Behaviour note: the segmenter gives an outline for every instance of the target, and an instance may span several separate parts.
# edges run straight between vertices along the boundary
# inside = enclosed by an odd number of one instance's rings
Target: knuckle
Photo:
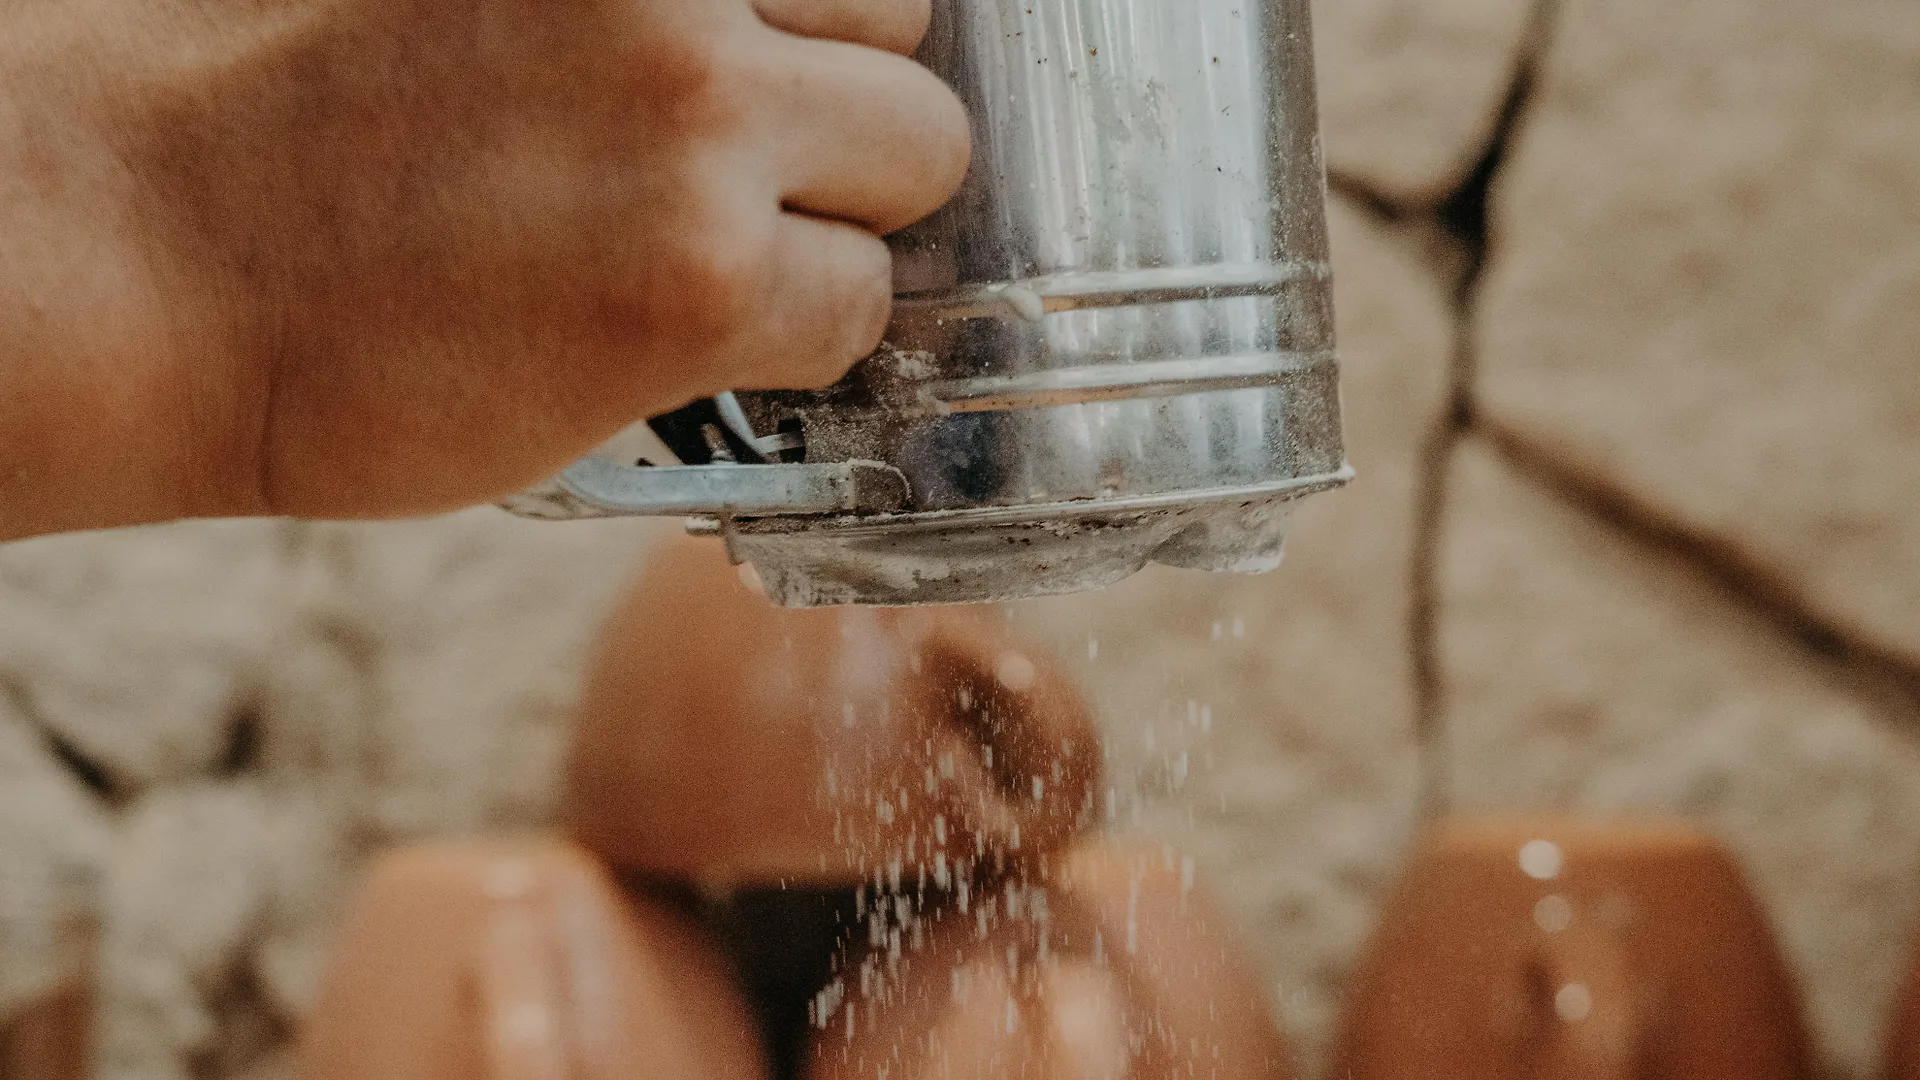
[[[883,243],[876,240],[869,246],[867,264],[864,270],[857,271],[848,285],[847,309],[850,314],[851,351],[856,357],[868,354],[880,344],[891,318],[893,294],[890,253]]]
[[[816,369],[807,373],[814,382],[823,386],[840,378],[851,365],[873,353],[881,344],[891,317],[892,301],[891,260],[886,246],[875,238],[859,246],[859,254],[851,259],[830,301],[832,309],[823,315],[832,320],[839,332],[831,347],[823,352]]]
[[[927,128],[930,143],[929,152],[933,186],[938,189],[942,203],[958,189],[970,169],[972,152],[972,136],[970,119],[961,100],[951,89],[941,84],[940,91],[930,112]]]
[[[679,373],[687,377],[710,378],[708,367],[751,333],[752,319],[764,293],[765,259],[754,251],[754,242],[739,230],[690,226],[669,237],[653,239],[616,280],[605,283],[591,335],[615,354],[633,350],[675,357],[692,367]]]
[[[751,99],[751,67],[725,35],[716,32],[659,35],[637,43],[630,64],[631,77],[647,105],[649,125],[672,132],[707,133],[732,129],[741,123]]]
[[[969,172],[972,154],[971,121],[959,97],[936,77],[922,68],[915,73],[919,83],[913,123],[902,130],[907,143],[897,160],[913,164],[899,173],[911,194],[910,202],[916,218],[936,210],[953,196]]]
[[[649,305],[651,321],[671,325],[679,336],[710,341],[732,336],[740,330],[759,301],[766,269],[765,244],[754,239],[747,229],[718,227],[678,240],[663,251],[651,279]]]
[[[898,52],[909,54],[917,50],[924,40],[931,25],[932,11],[931,0],[891,0],[884,14],[885,27],[881,37],[886,47]]]

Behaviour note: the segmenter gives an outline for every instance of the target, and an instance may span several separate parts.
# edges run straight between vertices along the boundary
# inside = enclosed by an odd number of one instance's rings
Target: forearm
[[[179,312],[171,312],[151,259],[140,248],[134,181],[88,112],[101,56],[79,60],[46,16],[18,9],[1,17],[0,72],[0,541],[51,532],[142,523],[233,510],[217,491],[219,433],[230,420],[231,378],[216,357],[199,366],[182,362]]]

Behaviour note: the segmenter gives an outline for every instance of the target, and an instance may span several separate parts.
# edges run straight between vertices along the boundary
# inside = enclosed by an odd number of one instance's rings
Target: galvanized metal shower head
[[[963,191],[934,217],[893,236],[897,299],[886,346],[826,391],[730,393],[649,422],[679,463],[592,457],[507,506],[534,517],[684,514],[755,568],[775,601],[791,606],[989,602],[1104,587],[1156,562],[1205,570],[1259,573],[1279,566],[1290,502],[1350,478],[1343,451],[1320,148],[1307,0],[939,0],[920,59],[956,89],[971,112],[976,156]]]

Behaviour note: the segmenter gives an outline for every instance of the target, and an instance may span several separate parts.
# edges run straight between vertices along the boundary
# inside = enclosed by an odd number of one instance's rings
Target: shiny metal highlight
[[[1288,501],[1345,482],[1321,159],[1306,0],[939,0],[920,59],[958,91],[972,116],[975,159],[963,191],[937,215],[892,237],[898,299],[886,347],[827,391],[738,393],[719,403],[724,424],[749,451],[800,459],[791,465],[708,465],[722,484],[728,471],[883,463],[903,480],[897,506],[819,509],[823,499],[743,512],[743,500],[698,528],[724,535],[735,557],[755,564],[773,596],[785,604],[979,602],[1105,586],[1154,561],[1206,569],[1261,572],[1279,564]],[[639,500],[626,502],[631,512],[670,512]]]

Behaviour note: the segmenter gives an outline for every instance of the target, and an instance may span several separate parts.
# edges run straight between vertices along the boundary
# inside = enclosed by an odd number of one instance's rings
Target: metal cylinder
[[[828,391],[730,394],[718,414],[747,451],[826,472],[856,464],[896,471],[905,484],[887,503],[796,514],[720,505],[704,527],[724,535],[735,558],[755,564],[774,599],[790,605],[983,602],[1106,586],[1154,561],[1208,570],[1267,571],[1279,564],[1288,501],[1345,482],[1325,219],[1325,194],[1306,0],[936,0],[932,28],[918,57],[958,92],[972,116],[975,160],[961,193],[936,216],[891,237],[898,295],[886,346]]]

